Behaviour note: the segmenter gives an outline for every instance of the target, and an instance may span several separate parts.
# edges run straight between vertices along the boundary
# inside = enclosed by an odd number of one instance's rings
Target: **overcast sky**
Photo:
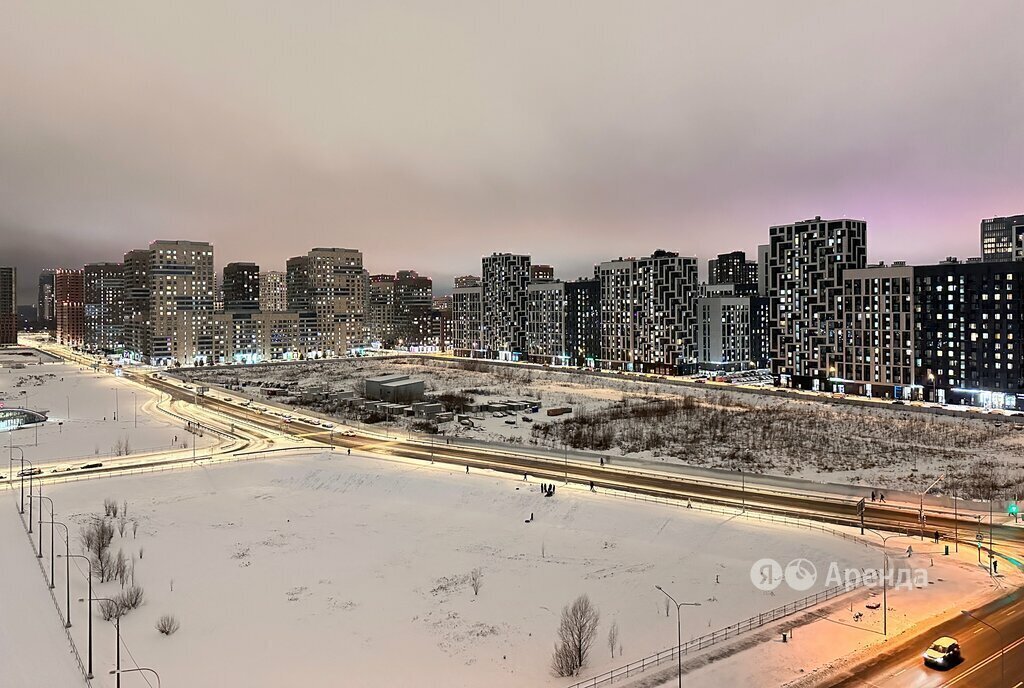
[[[4,1],[0,23],[0,262],[21,269],[21,302],[32,302],[39,269],[113,259],[156,238],[211,240],[218,263],[251,259],[272,270],[316,245],[362,248],[370,272],[412,268],[433,276],[440,292],[455,274],[479,273],[479,257],[493,251],[528,252],[567,279],[590,272],[593,262],[663,248],[701,257],[766,242],[768,226],[819,215],[867,219],[870,259],[921,262],[977,254],[979,218],[1024,211],[1024,2],[910,0],[716,2],[375,2],[34,2]]]

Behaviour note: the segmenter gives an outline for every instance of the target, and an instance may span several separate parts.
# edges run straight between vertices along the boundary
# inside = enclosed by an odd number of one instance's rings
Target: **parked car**
[[[80,467],[82,470],[99,468],[103,466],[103,464],[99,462],[95,462],[93,463],[89,463],[84,465]]]
[[[32,468],[23,470],[18,472],[18,477],[27,477],[39,475],[43,473],[42,469],[36,468]]]
[[[934,641],[931,646],[923,653],[924,664],[943,668],[947,668],[953,665],[961,659],[961,651],[958,643],[953,637],[943,636]]]

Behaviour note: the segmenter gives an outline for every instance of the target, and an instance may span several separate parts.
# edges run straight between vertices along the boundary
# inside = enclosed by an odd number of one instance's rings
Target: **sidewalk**
[[[698,685],[777,685],[786,688],[812,688],[840,671],[866,659],[884,643],[887,649],[962,608],[971,608],[1024,583],[1024,574],[1008,565],[995,579],[988,576],[985,568],[977,566],[974,548],[961,546],[959,555],[942,556],[942,546],[912,538],[895,538],[887,545],[891,567],[904,566],[909,559],[901,553],[909,543],[915,550],[909,564],[927,571],[929,585],[910,589],[889,589],[888,594],[888,637],[882,637],[882,609],[867,609],[867,604],[881,604],[881,590],[857,591],[844,601],[778,624],[753,642],[734,646],[732,652],[713,653],[688,667],[684,664],[685,681]],[[650,688],[668,684],[676,678],[673,670],[664,674],[627,684],[628,688]],[[788,631],[787,642],[782,643],[782,631]]]
[[[73,656],[59,616],[47,591],[47,584],[40,570],[12,499],[2,498],[0,504],[0,569],[3,573],[4,593],[0,597],[0,663],[0,684],[22,688],[45,688],[86,685],[85,680]],[[62,562],[57,568],[58,590],[63,583]]]

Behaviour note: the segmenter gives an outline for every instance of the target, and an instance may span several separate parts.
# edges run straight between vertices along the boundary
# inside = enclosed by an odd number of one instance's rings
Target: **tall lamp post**
[[[137,394],[133,390],[132,394],[133,398],[134,418],[134,427],[137,428],[138,426],[138,415],[137,398]]]
[[[107,602],[115,606],[116,644],[116,671],[110,673],[114,673],[116,677],[116,688],[120,688],[121,684],[121,680],[120,676],[121,672],[120,657],[121,653],[120,630],[120,619],[122,614],[117,606],[116,602],[109,598],[94,598],[98,601]]]
[[[919,515],[919,519],[921,526],[921,540],[924,540],[924,535],[925,517],[923,509],[923,497],[937,484],[945,479],[945,474],[942,474],[931,483],[920,495]]]
[[[115,407],[114,411],[113,420],[116,422],[118,419],[119,404],[118,399],[118,390],[115,386],[113,389],[115,397]]]
[[[21,462],[22,475],[20,476],[21,488],[21,501],[19,505],[19,512],[24,515],[24,477],[23,473],[25,460],[24,457],[24,450],[20,447],[14,447],[12,444],[11,449],[11,460],[13,460],[13,450],[16,449],[21,453]],[[13,471],[11,467],[9,470],[9,481],[13,480]]]
[[[69,544],[69,532],[66,524],[53,520],[51,516],[51,520],[47,522],[51,525],[51,589],[53,586],[53,561],[54,557],[53,550],[53,526],[56,525],[64,528],[65,534],[65,559],[70,559]],[[66,567],[66,619],[65,628],[71,628],[70,588],[70,561],[65,561]]]
[[[88,581],[88,671],[87,678],[93,679],[93,622],[92,603],[94,599],[92,592],[92,561],[89,557],[82,555],[65,554],[64,556],[68,559],[78,558],[86,561],[88,569],[87,579]],[[69,610],[68,623],[70,627],[70,612]],[[71,562],[67,562],[69,567]]]
[[[26,460],[22,451],[21,466],[21,486],[22,502],[24,502],[24,464],[27,463],[31,466],[31,471],[29,475],[29,509],[28,532],[32,533],[33,504],[32,500],[33,486],[33,476],[35,469],[34,464],[30,461]],[[23,506],[21,513],[24,513]]]
[[[888,557],[885,549],[887,540],[898,536],[898,534],[891,534],[885,537],[878,532],[872,529],[865,529],[879,537],[882,541],[883,569],[883,601],[882,605],[883,611],[883,636],[887,636],[887,605]]]
[[[161,684],[159,674],[153,669],[145,667],[140,667],[136,668],[132,668],[117,670],[113,670],[108,673],[118,675],[131,672],[150,672],[155,676],[157,684],[157,688],[160,688]]]
[[[52,499],[37,493],[34,498],[40,500],[39,517],[38,523],[39,527],[39,551],[36,558],[42,558],[42,539],[43,509],[42,500],[47,500],[50,504],[51,519],[54,517],[54,507]],[[52,590],[55,586],[54,581],[54,553],[53,549],[54,539],[54,529],[51,521],[50,536],[51,568],[50,587]]]
[[[655,588],[660,591],[676,606],[677,614],[677,638],[678,642],[676,650],[677,658],[678,684],[679,688],[681,688],[682,684],[681,655],[682,644],[681,637],[681,606],[701,606],[700,602],[677,602],[675,598],[659,585],[655,585]]]
[[[987,627],[998,634],[1002,646],[1000,651],[1002,683],[1005,683],[1005,641],[1002,632],[994,626],[983,620],[977,617],[969,611],[965,610],[961,610],[962,614],[971,618]]]

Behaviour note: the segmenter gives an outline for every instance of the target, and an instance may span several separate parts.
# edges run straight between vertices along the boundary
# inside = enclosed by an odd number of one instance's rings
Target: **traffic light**
[[[1016,502],[1014,502],[1009,505],[1008,510],[1009,515],[1018,516],[1018,506]]]

